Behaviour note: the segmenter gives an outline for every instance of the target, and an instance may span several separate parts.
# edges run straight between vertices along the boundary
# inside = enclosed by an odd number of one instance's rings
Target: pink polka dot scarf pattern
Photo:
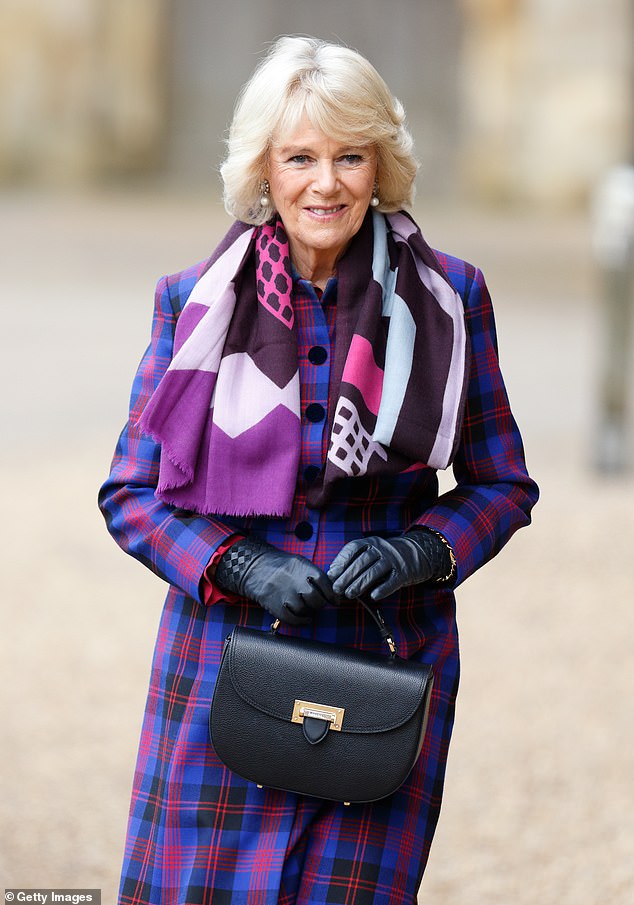
[[[290,275],[290,261],[287,241],[282,224],[278,221],[275,227],[267,225],[262,228],[256,238],[257,272],[257,289],[259,301],[267,310],[290,328],[294,327],[294,314],[291,299],[292,281]]]
[[[207,263],[184,304],[175,331],[173,357],[139,420],[139,427],[162,445],[157,496],[166,502],[204,514],[287,517],[290,513],[299,464],[301,433],[300,395],[289,245],[281,220],[256,228],[235,222]],[[336,335],[329,416],[330,442],[321,476],[312,489],[311,505],[324,506],[336,481],[379,472],[396,472],[422,464],[446,469],[458,446],[470,354],[462,302],[412,219],[405,213],[386,215],[370,212],[338,264]]]

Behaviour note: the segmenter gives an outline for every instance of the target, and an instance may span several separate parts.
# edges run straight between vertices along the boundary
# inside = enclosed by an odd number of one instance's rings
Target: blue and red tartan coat
[[[381,602],[385,618],[395,631],[400,654],[433,664],[435,680],[427,734],[421,756],[405,784],[390,799],[350,807],[255,786],[225,769],[208,741],[208,712],[225,637],[236,623],[267,627],[271,618],[255,604],[242,600],[204,605],[200,597],[204,570],[219,545],[236,532],[256,534],[285,550],[307,556],[325,571],[344,543],[360,536],[397,534],[417,523],[438,530],[453,547],[458,565],[455,587],[496,554],[518,528],[527,524],[539,491],[526,470],[521,439],[510,409],[499,366],[493,312],[482,273],[461,260],[438,253],[439,260],[464,302],[471,345],[470,378],[461,442],[453,467],[457,486],[440,497],[436,472],[428,467],[412,468],[400,474],[344,479],[325,509],[308,509],[305,491],[325,459],[328,423],[303,419],[301,461],[290,519],[205,517],[169,506],[154,497],[161,449],[135,423],[170,362],[176,319],[207,262],[161,280],[157,286],[151,341],[134,380],[129,420],[120,437],[109,476],[100,491],[100,505],[110,531],[119,545],[170,584],[158,632],[134,781],[119,901],[123,905],[306,905],[310,903],[345,903],[352,905],[411,905],[415,902],[439,813],[459,675],[459,660],[453,589],[412,586]],[[299,353],[302,410],[318,402],[328,411],[330,366],[335,340],[336,281],[331,281],[320,300],[310,284],[296,279],[294,293]],[[323,610],[312,626],[287,630],[366,650],[381,650],[381,639],[360,608],[351,603]]]

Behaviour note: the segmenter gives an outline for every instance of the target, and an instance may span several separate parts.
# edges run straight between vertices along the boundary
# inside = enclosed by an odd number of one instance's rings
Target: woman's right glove
[[[214,575],[214,582],[222,589],[255,601],[275,617],[293,625],[308,624],[315,613],[329,603],[335,606],[338,602],[330,581],[324,572],[303,556],[284,552],[254,537],[246,537],[238,540],[224,553],[218,562]]]

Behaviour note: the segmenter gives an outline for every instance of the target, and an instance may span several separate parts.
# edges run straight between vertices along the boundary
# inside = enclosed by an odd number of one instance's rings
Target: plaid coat
[[[359,536],[396,534],[417,523],[440,531],[453,547],[458,563],[456,586],[498,552],[518,527],[528,524],[538,490],[526,471],[521,440],[510,410],[499,367],[492,307],[482,274],[464,262],[439,253],[441,264],[464,301],[472,350],[468,397],[460,448],[453,466],[457,487],[439,497],[436,471],[417,466],[397,475],[344,479],[324,510],[308,509],[305,492],[326,455],[327,423],[303,419],[301,460],[293,511],[289,519],[248,519],[204,517],[169,506],[154,497],[160,453],[157,443],[140,433],[135,422],[170,362],[176,319],[207,262],[161,280],[157,287],[151,341],[134,380],[129,421],[119,439],[110,475],[100,491],[100,505],[110,532],[121,547],[170,584],[158,633],[133,789],[120,896],[120,905],[305,905],[310,902],[355,905],[411,905],[415,902],[439,812],[458,681],[459,662],[453,590],[412,586],[383,601],[382,610],[395,633],[400,653],[433,664],[435,681],[427,735],[420,758],[405,784],[388,800],[350,807],[257,787],[225,769],[207,739],[208,713],[224,639],[236,622],[265,627],[271,620],[255,603],[220,601],[206,608],[200,597],[201,576],[216,548],[236,530],[260,535],[280,548],[307,556],[325,570],[344,543]],[[296,280],[294,293],[299,351],[302,408],[320,402],[328,412],[330,365],[335,335],[336,284],[332,280],[320,301],[309,284]],[[377,630],[352,603],[324,610],[312,626],[289,631],[368,650],[382,650]]]

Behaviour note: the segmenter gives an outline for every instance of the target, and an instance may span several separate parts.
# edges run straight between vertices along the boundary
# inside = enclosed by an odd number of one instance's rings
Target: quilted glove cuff
[[[218,562],[214,576],[215,583],[225,591],[241,595],[242,580],[247,570],[257,558],[266,552],[274,549],[271,545],[255,537],[246,537],[238,540],[223,555]]]
[[[454,578],[456,567],[456,561],[449,543],[439,533],[426,528],[408,530],[405,536],[414,541],[429,563],[430,571],[429,581],[446,582]]]

